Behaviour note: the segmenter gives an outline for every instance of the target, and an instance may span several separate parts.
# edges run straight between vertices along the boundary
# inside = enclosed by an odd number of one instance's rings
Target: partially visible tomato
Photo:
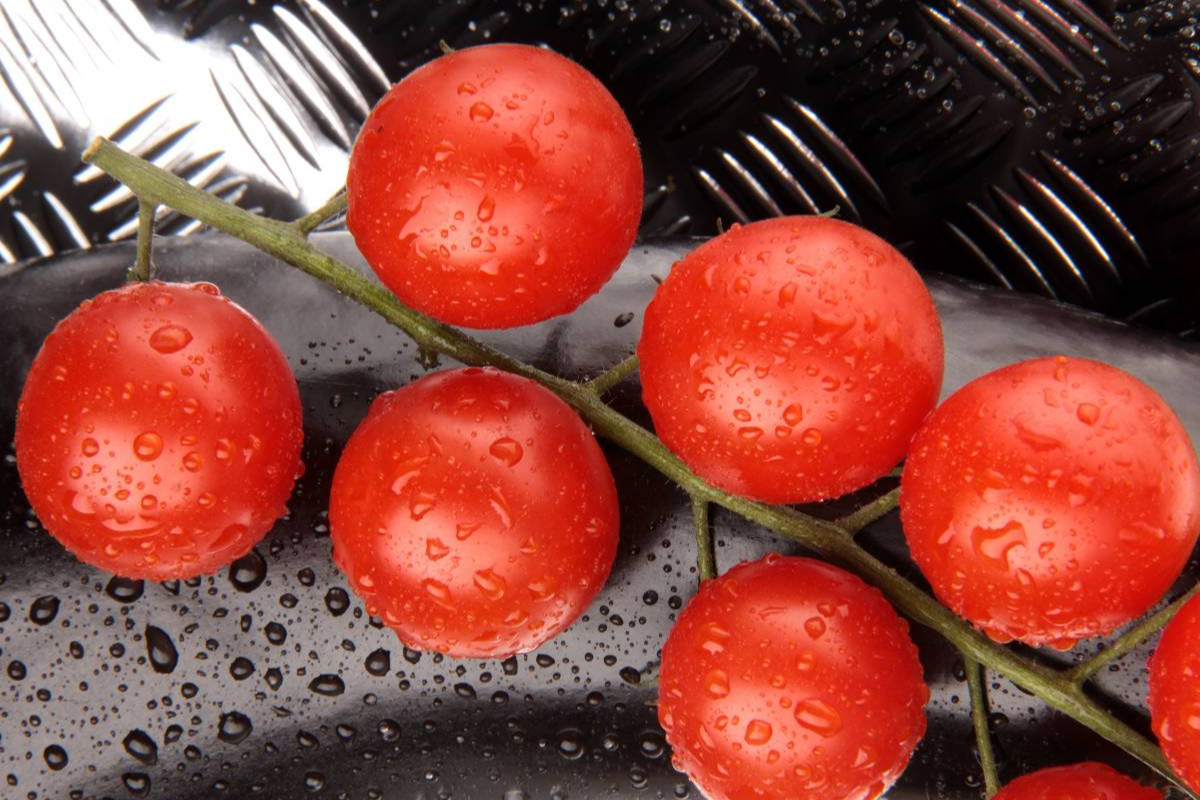
[[[1200,792],[1200,597],[1194,597],[1184,605],[1164,630],[1149,665],[1149,704],[1152,726],[1171,766],[1193,790]]]
[[[126,577],[168,580],[208,573],[246,553],[286,511],[286,503],[300,468],[301,410],[296,382],[279,346],[256,320],[207,283],[185,284],[151,282],[127,285],[85,302],[53,330],[32,363],[18,406],[15,441],[19,472],[30,503],[47,530],[84,562]]]
[[[616,101],[596,78],[575,63],[548,50],[516,44],[493,44],[457,51],[426,64],[395,85],[371,112],[353,146],[348,177],[348,225],[362,254],[383,282],[404,302],[444,322],[476,328],[503,328],[532,323],[572,311],[610,279],[631,246],[641,214],[643,184],[641,160],[631,127]]]
[[[1200,532],[1200,468],[1187,432],[1170,408],[1150,387],[1119,369],[1087,359],[1059,357],[1030,360],[995,371],[964,386],[937,409],[914,441],[901,481],[901,521],[914,558],[941,601],[996,639],[1068,647],[1081,638],[1103,635],[1139,616],[1160,599],[1185,566]]]
[[[929,292],[908,261],[886,241],[850,223],[817,217],[789,217],[736,227],[696,249],[676,264],[647,309],[638,351],[644,398],[659,437],[701,477],[729,492],[773,503],[810,501],[839,496],[868,484],[892,469],[905,454],[912,435],[937,401],[944,367],[941,329]]]
[[[615,485],[607,463],[590,430],[570,407],[548,390],[527,379],[492,369],[469,368],[440,372],[378,397],[343,451],[335,473],[329,508],[335,560],[373,614],[382,618],[408,646],[460,656],[501,657],[534,649],[570,625],[601,589],[611,569],[618,541],[619,513]]]
[[[1007,784],[994,795],[992,800],[1163,800],[1163,793],[1141,784],[1119,773],[1107,765],[1093,762],[1086,762],[1068,766],[1048,768],[1025,775]]]
[[[927,725],[923,708],[929,698],[916,648],[908,636],[908,627],[878,591],[846,571],[811,559],[773,555],[735,567],[717,579],[705,582],[670,633],[663,650],[659,687],[659,720],[675,753],[675,764],[712,800],[874,800],[901,775]]]

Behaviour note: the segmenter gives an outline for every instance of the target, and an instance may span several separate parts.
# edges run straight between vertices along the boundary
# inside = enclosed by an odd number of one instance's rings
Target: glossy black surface
[[[581,621],[537,652],[507,661],[463,661],[404,651],[392,633],[371,623],[330,561],[325,498],[338,451],[375,394],[421,375],[414,348],[402,334],[319,283],[222,236],[163,241],[157,255],[164,279],[210,280],[256,315],[280,341],[300,381],[306,417],[305,474],[286,518],[235,568],[180,585],[128,584],[75,561],[36,524],[21,493],[11,449],[0,472],[0,782],[0,797],[293,798],[297,797],[521,799],[699,797],[672,768],[652,707],[653,689],[636,684],[640,670],[648,673],[676,613],[695,589],[694,551],[687,499],[644,465],[607,447],[622,498],[622,543],[612,579]],[[1133,329],[1043,301],[936,278],[932,284],[947,335],[947,392],[989,369],[1021,358],[1059,352],[1105,358],[1148,381],[1177,408],[1194,439],[1200,439],[1200,349],[1175,338]],[[606,290],[569,317],[486,338],[515,355],[572,378],[592,375],[630,352],[655,283],[688,244],[639,245]],[[0,277],[0,375],[0,438],[9,442],[21,377],[47,331],[80,301],[120,282],[133,250],[122,246],[31,265]],[[957,655],[928,630],[914,629],[931,687],[930,731],[891,800],[974,800],[979,794],[965,683]],[[1005,777],[1036,767],[1091,756],[1148,779],[1142,767],[999,678],[991,678],[993,726]],[[1098,691],[1143,730],[1144,647],[1100,677]],[[772,550],[796,549],[724,513],[717,513],[718,563],[722,568]],[[870,548],[916,580],[894,519],[886,519],[863,536]],[[644,420],[632,379],[612,394],[617,408]],[[348,236],[322,236],[321,245],[353,260]],[[1066,658],[1083,658],[1098,646],[1091,641]]]

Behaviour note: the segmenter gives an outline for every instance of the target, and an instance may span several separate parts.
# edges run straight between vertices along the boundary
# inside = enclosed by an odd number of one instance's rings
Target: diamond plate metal
[[[719,224],[789,213],[812,213],[833,207],[904,245],[918,265],[1058,298],[1194,336],[1200,287],[1190,256],[1200,221],[1200,182],[1193,173],[1200,148],[1200,61],[1190,44],[1200,4],[1192,2],[1109,2],[1102,0],[849,0],[566,0],[562,2],[311,0],[0,0],[0,123],[8,127],[0,168],[0,258],[11,261],[132,236],[136,209],[132,198],[92,171],[77,169],[73,161],[91,135],[108,134],[193,181],[276,215],[300,214],[324,201],[341,183],[356,127],[390,82],[437,54],[439,39],[458,47],[504,39],[549,45],[582,62],[605,80],[630,112],[648,165],[644,234],[712,233]],[[163,212],[158,230],[178,234],[198,227]]]

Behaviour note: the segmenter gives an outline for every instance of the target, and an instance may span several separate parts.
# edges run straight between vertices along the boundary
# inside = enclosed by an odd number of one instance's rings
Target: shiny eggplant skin
[[[580,622],[538,652],[505,661],[463,661],[406,651],[391,632],[369,619],[330,560],[326,513],[329,484],[339,450],[375,395],[423,374],[415,348],[404,335],[328,287],[224,236],[163,240],[156,253],[162,279],[211,281],[258,317],[284,347],[300,383],[305,415],[305,472],[286,516],[250,555],[226,571],[182,584],[130,584],[79,563],[39,528],[21,491],[10,446],[0,479],[0,797],[294,798],[298,796],[501,799],[700,796],[673,770],[646,682],[670,624],[697,584],[687,498],[648,467],[606,444],[621,496],[622,542],[611,581]],[[1200,440],[1200,347],[1035,298],[931,276],[930,284],[943,321],[948,356],[943,395],[996,366],[1033,356],[1066,352],[1105,360],[1133,373],[1157,389],[1178,412],[1194,441]],[[568,377],[592,376],[632,351],[654,283],[693,242],[638,243],[612,283],[573,315],[484,338],[511,354]],[[80,301],[121,282],[134,250],[116,246],[13,268],[0,277],[0,357],[5,384],[0,394],[0,432],[9,443],[21,381],[44,335]],[[890,800],[972,800],[980,794],[961,660],[935,633],[913,626],[931,688],[930,731]],[[994,735],[1005,779],[1038,767],[1092,757],[1150,781],[1145,768],[996,675],[990,677]],[[1097,689],[1123,717],[1145,732],[1144,646],[1099,677]],[[716,513],[719,567],[770,552],[800,550],[725,513]],[[893,515],[864,533],[863,543],[917,582]],[[612,392],[613,406],[645,423],[635,378]],[[359,264],[346,234],[318,236],[320,246]],[[1100,642],[1087,642],[1070,654],[1040,653],[1061,662],[1094,653]],[[830,515],[846,508],[849,500],[814,506],[814,514]],[[1195,581],[1198,570],[1194,559],[1184,580]]]

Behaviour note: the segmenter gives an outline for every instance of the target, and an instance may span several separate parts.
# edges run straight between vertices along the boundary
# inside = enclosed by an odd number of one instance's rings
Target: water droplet
[[[347,591],[340,587],[332,587],[326,593],[324,599],[325,604],[329,612],[336,617],[345,613],[348,609],[350,605],[350,599]]]
[[[169,324],[160,327],[151,334],[149,341],[150,346],[156,351],[163,354],[171,354],[179,351],[186,347],[192,340],[192,334],[187,328],[177,325]]]
[[[133,447],[134,453],[140,460],[147,461],[151,461],[157,458],[161,454],[163,446],[163,439],[158,433],[151,431],[146,431],[139,434],[133,441]]]
[[[572,761],[580,759],[585,753],[585,743],[583,735],[580,731],[572,729],[568,729],[559,732],[558,752],[564,759]]]
[[[233,744],[238,744],[248,738],[254,728],[250,719],[243,713],[235,711],[221,714],[218,725],[218,737],[223,741]]]
[[[727,673],[723,670],[719,669],[713,669],[707,673],[704,684],[705,690],[709,695],[715,698],[722,698],[728,695],[730,691],[729,681]]]
[[[283,625],[277,622],[269,622],[264,628],[265,635],[270,643],[276,645],[281,645],[286,641],[287,635],[287,630]]]
[[[152,785],[150,777],[144,773],[124,773],[122,776],[122,782],[128,792],[135,797],[145,797],[149,795]]]
[[[794,715],[797,722],[802,726],[826,738],[832,737],[842,730],[843,723],[839,713],[827,703],[819,699],[807,699],[797,703]]]
[[[489,453],[502,462],[511,467],[520,462],[523,456],[523,448],[520,443],[508,437],[504,437],[493,442],[489,449]]]
[[[173,672],[178,663],[178,655],[175,644],[169,635],[161,629],[152,625],[147,625],[145,629],[145,638],[149,659],[155,672],[165,674]]]
[[[391,666],[390,651],[380,648],[371,652],[366,658],[365,663],[365,667],[368,673],[374,676],[379,677],[386,675],[390,670]]]
[[[825,621],[819,617],[812,617],[805,621],[804,626],[806,632],[812,639],[818,639],[825,634],[827,627]]]
[[[477,122],[487,122],[493,117],[494,112],[491,106],[486,103],[480,101],[473,104],[469,110],[469,116],[472,121]]]
[[[60,607],[60,600],[55,596],[41,596],[34,600],[30,607],[29,618],[32,623],[39,625],[46,625],[52,622],[56,617]]]
[[[477,208],[477,218],[481,221],[485,222],[489,221],[493,218],[495,210],[495,203],[494,198],[490,195],[485,195],[481,200]]]
[[[1100,417],[1100,411],[1099,407],[1091,403],[1079,403],[1076,412],[1077,418],[1082,422],[1090,426],[1096,424]]]
[[[821,444],[822,438],[820,431],[814,428],[809,428],[802,433],[801,440],[806,446],[815,447]]]
[[[197,472],[201,470],[204,462],[201,454],[197,452],[193,451],[184,455],[182,462],[184,468],[190,472]]]
[[[1014,520],[1010,520],[1005,525],[995,528],[976,526],[970,535],[973,548],[980,556],[1003,564],[1006,568],[1010,567],[1009,559],[1014,548],[1026,546],[1027,542],[1026,532],[1022,524]]]
[[[64,748],[60,745],[54,744],[46,747],[43,752],[43,757],[48,767],[53,771],[58,771],[67,766],[69,760],[68,755]]]
[[[783,417],[786,424],[790,426],[794,426],[800,423],[803,419],[803,410],[800,404],[790,404],[785,408]]]
[[[324,788],[326,780],[323,773],[316,771],[306,771],[303,783],[305,790],[311,792],[316,792],[320,791]]]
[[[754,719],[749,722],[746,729],[744,738],[747,743],[753,745],[764,745],[771,739],[773,731],[771,726],[768,722],[758,719]]]
[[[426,593],[436,602],[443,605],[449,605],[453,599],[449,587],[442,583],[433,579],[425,579],[421,584]]]
[[[12,660],[7,667],[7,673],[10,678],[15,681],[19,681],[24,680],[27,674],[27,669],[23,662],[16,660]]]
[[[732,635],[729,631],[717,623],[709,623],[702,628],[701,637],[701,648],[710,654],[715,655],[723,652]]]
[[[430,538],[426,540],[426,546],[425,550],[427,558],[434,561],[439,560],[447,555],[450,551],[449,547],[444,544],[440,539],[434,538]]]
[[[249,678],[255,670],[255,664],[245,657],[237,657],[231,663],[229,669],[230,674],[235,680],[240,681]]]
[[[273,690],[278,690],[282,684],[283,680],[283,676],[281,670],[275,666],[267,670],[264,674],[264,678],[269,687]]]
[[[334,674],[321,674],[314,678],[309,684],[310,691],[320,695],[332,697],[343,694],[345,690],[345,684],[342,678]]]
[[[99,451],[99,444],[95,438],[87,437],[81,441],[81,453],[86,457],[94,457]]]
[[[239,592],[250,592],[256,589],[265,581],[267,574],[267,565],[265,559],[255,548],[237,560],[230,565],[228,575],[230,581]]]
[[[473,580],[476,587],[481,592],[489,599],[494,601],[502,598],[506,592],[507,584],[503,577],[490,568],[474,572]]]
[[[141,729],[136,729],[127,734],[123,741],[123,746],[127,753],[141,763],[148,765],[154,765],[157,761],[157,745],[151,736]]]

